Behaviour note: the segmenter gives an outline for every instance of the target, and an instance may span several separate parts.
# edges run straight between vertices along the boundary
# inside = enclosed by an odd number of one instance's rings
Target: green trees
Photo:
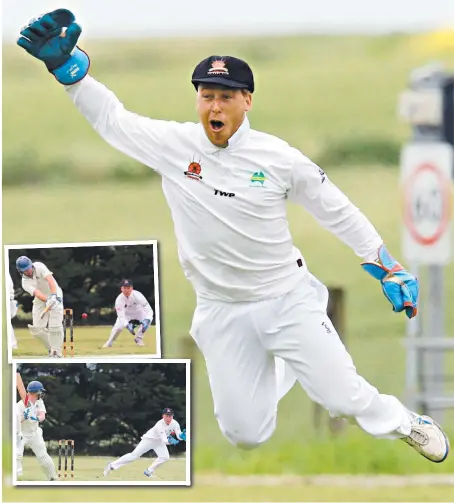
[[[46,390],[44,399],[47,410],[47,419],[42,425],[45,440],[74,439],[78,454],[85,454],[119,456],[129,451],[140,441],[140,437],[161,418],[161,412],[164,407],[171,407],[182,429],[186,428],[186,365],[182,363],[151,363],[127,363],[99,364],[95,363],[58,365],[52,364],[19,364],[18,369],[26,386],[31,380],[41,380]],[[185,451],[185,443],[181,442],[176,447],[169,446],[171,454]]]
[[[25,255],[35,262],[40,260],[51,270],[62,289],[64,294],[64,306],[73,309],[76,323],[83,323],[80,319],[81,314],[85,312],[90,315],[86,322],[91,325],[100,324],[114,324],[116,317],[114,306],[115,299],[120,292],[119,282],[126,278],[133,280],[135,288],[145,295],[156,315],[154,284],[153,245],[123,245],[121,246],[103,246],[46,248],[9,250],[9,257],[10,272],[15,286],[16,298],[23,313],[28,314],[32,311],[32,297],[21,289],[21,278],[15,269],[15,261],[20,255]],[[19,326],[20,320],[14,319],[14,324]]]

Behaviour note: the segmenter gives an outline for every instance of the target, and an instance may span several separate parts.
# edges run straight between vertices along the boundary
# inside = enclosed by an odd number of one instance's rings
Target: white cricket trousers
[[[170,459],[167,446],[163,444],[161,440],[156,440],[142,437],[141,441],[131,453],[126,454],[111,464],[112,469],[117,469],[138,459],[152,449],[156,452],[157,458],[152,465],[153,469],[169,460]]]
[[[332,416],[344,416],[354,418],[360,427],[373,436],[388,438],[398,438],[409,434],[411,430],[409,413],[396,397],[382,394],[358,374],[351,358],[326,313],[328,298],[328,289],[309,273],[296,289],[280,297],[263,301],[230,303],[199,298],[190,332],[205,358],[214,404],[215,413],[221,430],[230,442],[244,448],[251,448],[268,440],[275,430],[278,400],[293,386],[287,384],[285,392],[278,390],[275,369],[275,356],[285,361],[287,370],[294,375],[311,399],[326,408]]]
[[[30,447],[37,458],[48,479],[52,480],[57,478],[57,474],[52,459],[47,452],[46,446],[43,437],[43,433],[41,428],[39,427],[33,435],[21,435],[20,441],[18,438],[16,449],[16,469],[17,475],[22,475],[22,462],[25,445]]]

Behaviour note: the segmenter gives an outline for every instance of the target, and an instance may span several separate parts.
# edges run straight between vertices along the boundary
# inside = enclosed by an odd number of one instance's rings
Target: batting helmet
[[[19,273],[22,274],[26,271],[33,267],[33,263],[30,258],[29,258],[25,256],[20,256],[16,261],[16,268]]]
[[[28,384],[27,388],[27,392],[32,393],[38,393],[40,394],[46,391],[43,385],[40,381],[32,381]]]

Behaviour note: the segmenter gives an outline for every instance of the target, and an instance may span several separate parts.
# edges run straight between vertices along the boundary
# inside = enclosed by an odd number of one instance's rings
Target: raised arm
[[[176,123],[167,121],[155,120],[141,116],[126,110],[116,96],[104,86],[88,75],[90,63],[88,55],[76,45],[82,30],[75,20],[75,16],[67,9],[59,9],[32,20],[21,32],[17,43],[31,55],[45,63],[46,67],[65,88],[78,109],[104,139],[113,147],[159,172],[163,142],[168,132]]]

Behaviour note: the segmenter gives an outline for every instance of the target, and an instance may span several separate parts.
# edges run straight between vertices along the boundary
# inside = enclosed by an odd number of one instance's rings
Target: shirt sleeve
[[[159,172],[164,138],[176,123],[171,121],[156,120],[141,116],[126,110],[115,94],[88,74],[83,80],[76,84],[65,88],[76,107],[103,139],[116,149]]]
[[[176,421],[175,420],[174,430],[177,437],[180,441],[181,429],[181,428],[178,422]]]
[[[41,262],[35,262],[34,265],[37,277],[44,278],[50,275],[54,274],[48,269],[46,265]]]
[[[169,442],[168,442],[166,433],[164,428],[162,427],[160,427],[158,431],[159,437],[162,442],[166,445],[169,445]]]
[[[14,283],[12,279],[11,274],[9,274],[9,289],[10,299],[11,301],[15,299],[14,290]]]
[[[311,213],[320,224],[335,235],[346,244],[360,257],[366,261],[373,261],[377,259],[379,247],[383,244],[382,238],[371,223],[337,186],[332,183],[322,169],[296,149],[292,149],[294,157],[290,178],[290,186],[287,193],[289,200],[303,206],[307,211]]]
[[[130,322],[129,321],[126,316],[125,308],[120,295],[119,295],[116,300],[115,305],[115,309],[118,317],[123,324],[126,325]]]
[[[145,318],[150,319],[150,321],[153,321],[153,316],[154,314],[152,309],[148,301],[145,297],[141,292],[136,291],[137,296],[141,306],[143,309],[145,313]]]
[[[47,411],[46,407],[45,406],[44,401],[42,399],[38,399],[36,403],[37,407],[37,409],[39,412],[43,412],[46,413]]]
[[[36,288],[27,278],[23,277],[22,280],[22,287],[24,291],[28,293],[32,296],[34,296],[34,292]]]

